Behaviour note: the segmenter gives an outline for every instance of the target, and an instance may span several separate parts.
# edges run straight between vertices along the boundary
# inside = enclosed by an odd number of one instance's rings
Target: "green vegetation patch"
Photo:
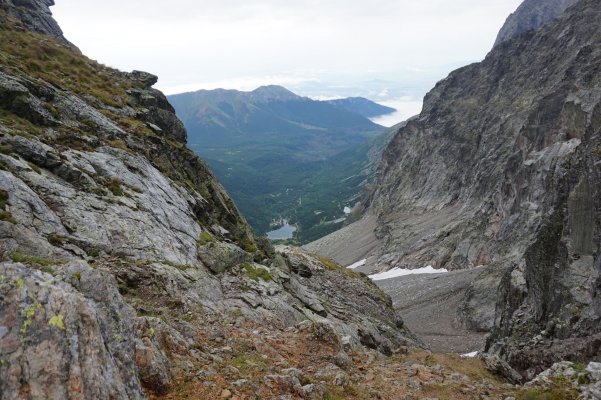
[[[0,109],[0,122],[1,124],[20,132],[26,132],[30,135],[38,135],[42,132],[42,128],[19,116],[5,109]],[[0,70],[2,69],[0,64]],[[1,49],[1,42],[0,47]]]
[[[366,390],[355,385],[347,385],[343,387],[330,385],[325,395],[324,400],[336,400],[359,399],[364,399],[370,397]]]
[[[6,190],[0,189],[0,209],[3,210],[4,210],[8,202],[9,198],[9,194]]]
[[[103,197],[107,195],[108,193],[107,191],[100,187],[96,187],[91,190],[98,196]]]
[[[53,143],[59,145],[71,148],[76,150],[83,151],[94,151],[99,144],[93,141],[87,140],[85,137],[85,133],[79,132],[75,134],[72,132],[63,134],[53,139]]]
[[[32,170],[38,174],[42,174],[41,168],[36,165],[35,164],[31,162],[27,162],[27,163]]]
[[[188,264],[179,264],[172,262],[168,260],[163,260],[162,263],[171,267],[179,269],[181,271],[186,271],[191,268],[192,268],[192,265]]]
[[[575,400],[579,398],[579,393],[572,385],[571,381],[566,377],[557,377],[552,379],[553,384],[552,387],[545,389],[523,389],[517,392],[515,396],[517,400]]]
[[[241,241],[242,248],[247,252],[250,253],[254,253],[258,251],[258,247],[257,246],[252,240],[247,238]]]
[[[114,178],[111,178],[107,185],[107,188],[113,195],[118,196],[123,196],[124,192],[122,188],[122,183],[121,179],[117,177],[112,177]]]
[[[114,139],[116,140],[111,140],[106,143],[111,147],[120,149],[125,151],[128,152],[130,151],[126,144],[123,140],[119,139]]]
[[[53,275],[57,272],[50,266],[60,265],[64,264],[68,261],[57,259],[50,259],[36,256],[32,256],[19,252],[14,252],[10,254],[10,258],[13,262],[18,263],[22,263],[27,265],[31,267]]]
[[[343,267],[331,259],[326,257],[315,254],[311,254],[318,259],[323,266],[330,270],[341,270]]]
[[[550,389],[546,390],[538,389],[528,389],[518,394],[516,398],[518,400],[574,400],[578,399],[578,392],[574,389]]]
[[[240,376],[247,378],[254,378],[261,377],[268,369],[268,361],[262,358],[260,354],[254,353],[246,353],[235,357],[228,362],[228,365],[232,366],[236,368],[240,371]]]
[[[9,222],[13,224],[17,224],[17,222],[10,212],[6,211],[0,211],[0,221],[4,221]]]
[[[55,234],[51,234],[47,236],[47,238],[48,242],[54,246],[59,247],[63,245],[67,239],[67,238],[61,235]]]
[[[13,150],[11,146],[6,144],[0,144],[0,154],[9,155],[13,153]]]
[[[98,257],[100,254],[100,250],[96,248],[91,248],[86,250],[86,254],[91,257]]]
[[[243,266],[248,276],[253,280],[258,282],[260,280],[258,279],[268,282],[272,281],[273,279],[272,275],[266,270],[262,268],[258,268],[254,267],[251,263],[244,263]]]
[[[363,275],[351,269],[346,268],[337,263],[330,258],[311,253],[311,256],[315,257],[325,268],[331,271],[337,271],[349,276],[356,278],[362,278]]]
[[[216,240],[212,234],[206,230],[204,230],[200,235],[197,241],[197,246],[201,247],[216,242]]]

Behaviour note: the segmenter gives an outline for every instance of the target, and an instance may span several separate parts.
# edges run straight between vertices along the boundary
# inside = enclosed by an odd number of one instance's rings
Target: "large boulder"
[[[22,264],[6,263],[0,264],[0,357],[0,393],[3,399],[14,400],[26,397],[30,399],[45,399],[72,398],[85,399],[144,398],[136,367],[134,354],[135,342],[132,309],[125,304],[117,290],[113,276],[96,271],[82,261],[46,268],[60,277],[33,269]]]

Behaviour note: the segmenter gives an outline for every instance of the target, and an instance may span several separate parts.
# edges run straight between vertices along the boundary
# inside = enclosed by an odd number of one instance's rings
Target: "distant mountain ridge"
[[[314,240],[340,227],[344,218],[344,208],[353,206],[358,200],[367,179],[375,173],[369,158],[370,142],[387,129],[374,123],[364,116],[346,108],[351,107],[368,114],[385,112],[389,110],[366,99],[352,99],[334,104],[299,96],[283,87],[273,85],[260,87],[250,92],[231,90],[204,90],[172,96],[169,99],[187,128],[190,147],[207,161],[256,231],[262,235],[271,229],[270,222],[284,218],[297,226],[296,240],[303,242]]]
[[[328,103],[338,107],[361,115],[367,118],[373,118],[392,113],[398,110],[379,104],[363,97],[350,97],[348,98],[337,99],[325,101]]]
[[[317,159],[324,159],[347,149],[350,145],[365,141],[365,134],[384,129],[361,115],[330,103],[299,96],[281,86],[263,86],[249,92],[219,89],[215,90],[203,90],[170,96],[169,100],[173,105],[179,117],[183,120],[189,131],[190,143],[201,143],[206,146],[230,146],[234,144],[248,144],[286,138],[302,158]]]

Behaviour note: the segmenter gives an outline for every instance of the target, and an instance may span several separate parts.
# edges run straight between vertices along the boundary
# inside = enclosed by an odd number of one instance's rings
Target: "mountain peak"
[[[578,2],[578,0],[525,0],[517,9],[516,11],[509,16],[500,31],[495,42],[495,46],[507,41],[525,32],[542,27],[556,18],[568,8]]]
[[[268,85],[259,87],[251,92],[252,99],[256,101],[263,101],[276,100],[280,101],[291,100],[297,100],[302,98],[289,90],[281,86],[275,85]]]

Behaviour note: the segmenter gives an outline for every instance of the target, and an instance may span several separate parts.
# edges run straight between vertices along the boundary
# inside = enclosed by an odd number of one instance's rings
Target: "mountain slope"
[[[398,110],[393,108],[381,105],[370,100],[360,97],[350,97],[341,99],[329,100],[325,102],[328,103],[363,116],[367,118],[372,118],[392,113]]]
[[[420,345],[403,326],[388,297],[363,276],[347,271],[332,261],[292,249],[281,249],[278,255],[266,241],[257,238],[207,166],[186,147],[186,131],[162,93],[152,88],[158,78],[145,72],[119,72],[86,58],[46,24],[49,1],[14,3],[0,0],[0,167],[0,399],[129,399],[186,397],[179,392],[191,384],[190,394],[199,399],[220,397],[227,388],[241,396],[273,397],[274,390],[283,396],[318,397],[338,389],[319,381],[316,374],[337,359],[350,370],[353,362],[346,353],[374,351],[390,354],[401,345]],[[233,382],[243,379],[247,382],[238,388]],[[279,389],[278,381],[292,383]]]
[[[384,152],[368,215],[378,218],[374,234],[379,243],[361,257],[371,256],[364,271],[388,269],[392,267],[413,268],[429,265],[454,269],[489,266],[467,290],[464,303],[457,315],[457,321],[478,330],[494,330],[487,349],[500,355],[529,377],[562,358],[582,361],[599,358],[599,347],[589,345],[601,330],[601,310],[598,305],[600,212],[599,195],[599,146],[601,123],[601,28],[597,21],[601,16],[601,4],[597,1],[583,0],[542,28],[497,45],[484,61],[453,72],[426,96],[422,113],[399,131]],[[344,253],[338,244],[329,244],[339,253]],[[490,287],[500,289],[491,298]],[[330,242],[338,243],[334,234]]]
[[[365,182],[373,171],[367,168],[369,144],[383,128],[360,115],[331,104],[298,96],[282,87],[268,86],[248,92],[229,90],[200,91],[168,97],[188,129],[190,147],[207,161],[234,199],[255,230],[261,235],[275,228],[273,222],[285,218],[298,227],[294,240],[303,243],[314,240],[340,227],[344,218],[344,207],[352,207],[357,202]]]

